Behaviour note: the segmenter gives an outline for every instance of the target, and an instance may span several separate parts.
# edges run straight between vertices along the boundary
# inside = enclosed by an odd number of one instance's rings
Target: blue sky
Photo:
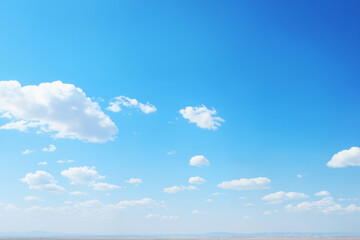
[[[47,231],[69,233],[141,234],[165,233],[247,232],[358,232],[360,217],[360,151],[359,146],[360,90],[360,14],[359,1],[176,1],[4,1],[0,2],[0,147],[0,232],[19,231]],[[205,182],[198,178],[189,183],[189,177],[201,177]]]

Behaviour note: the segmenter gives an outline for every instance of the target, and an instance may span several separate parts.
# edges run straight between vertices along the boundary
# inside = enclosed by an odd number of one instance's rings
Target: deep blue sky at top
[[[326,168],[326,162],[337,152],[360,144],[360,93],[360,1],[301,0],[289,1],[272,0],[238,1],[96,1],[92,0],[76,1],[21,1],[1,0],[0,5],[0,80],[17,80],[23,85],[32,85],[59,80],[65,83],[71,83],[80,88],[90,97],[102,97],[100,104],[104,110],[110,99],[116,96],[123,95],[135,98],[142,102],[149,101],[158,108],[157,115],[125,118],[121,115],[110,115],[119,128],[118,140],[105,145],[97,144],[84,145],[75,141],[69,149],[75,148],[82,152],[103,149],[111,151],[117,146],[119,159],[139,157],[139,162],[131,162],[136,167],[145,167],[160,163],[155,157],[175,149],[186,160],[196,154],[205,154],[217,168],[211,170],[216,177],[214,184],[220,181],[243,177],[269,176],[273,181],[279,180],[276,190],[282,190],[288,186],[282,176],[294,176],[298,173],[312,175],[303,181],[309,185],[297,187],[304,191],[327,184],[335,186],[331,192],[348,193],[352,190],[360,191],[360,187],[349,183],[359,180],[357,169],[351,168],[337,170]],[[215,108],[226,121],[216,132],[202,130],[185,123],[178,112],[182,107],[202,105]],[[9,148],[16,142],[22,142],[18,152],[26,148],[25,144],[31,137],[22,133],[3,132],[8,141],[0,141]],[[109,151],[96,166],[105,165],[107,175],[116,174],[116,159]],[[141,136],[133,141],[133,131],[141,131]],[[62,144],[72,140],[58,140],[57,147]],[[121,165],[131,171],[132,167]],[[169,163],[163,163],[166,170]],[[174,168],[168,175],[174,174]]]

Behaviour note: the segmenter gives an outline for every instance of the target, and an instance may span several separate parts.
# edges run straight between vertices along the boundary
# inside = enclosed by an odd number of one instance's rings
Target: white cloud
[[[41,162],[38,162],[38,165],[47,165],[47,162],[45,161]]]
[[[135,185],[136,186],[137,186],[142,183],[142,179],[138,178],[130,178],[130,179],[125,182]]]
[[[29,154],[35,151],[28,149],[25,150],[21,152],[23,153],[21,154],[25,155]]]
[[[162,190],[166,193],[177,193],[181,191],[188,190],[196,190],[198,189],[194,186],[191,185],[187,187],[185,186],[176,186],[165,188]]]
[[[69,192],[70,195],[78,196],[83,195],[87,195],[87,193],[79,191],[72,191],[74,192]]]
[[[301,174],[297,174],[297,178],[302,178],[302,175]]]
[[[206,182],[206,180],[198,176],[196,177],[190,177],[188,181],[190,184],[202,184]]]
[[[220,188],[226,189],[239,190],[237,191],[244,190],[252,190],[265,189],[269,188],[269,185],[271,181],[269,178],[263,177],[257,177],[259,178],[241,179],[235,180],[222,182],[216,186]]]
[[[57,182],[52,175],[44,171],[37,171],[34,173],[28,173],[24,178],[20,179],[23,182],[28,184],[30,189],[45,191],[53,193],[61,193],[65,191],[66,190],[62,187],[56,184]]]
[[[34,196],[28,196],[23,199],[26,201],[38,201],[42,202],[43,200],[38,197]]]
[[[360,166],[360,148],[358,147],[353,147],[348,150],[344,150],[339,152],[332,157],[332,158],[327,164],[328,167],[336,168],[340,168],[350,166]]]
[[[73,160],[59,160],[56,162],[62,164],[65,163],[72,163],[75,161]]]
[[[214,196],[226,195],[226,193],[216,192],[211,194]]]
[[[278,192],[270,194],[267,195],[262,198],[262,200],[267,201],[272,204],[280,203],[286,200],[292,200],[308,198],[308,197],[306,194],[297,192],[290,192],[278,191]]]
[[[328,213],[337,211],[341,211],[342,209],[341,205],[335,203],[332,197],[325,197],[321,199],[322,200],[311,202],[303,202],[298,204],[294,206],[290,204],[284,207],[287,212],[289,212],[310,211],[311,210],[319,211],[324,213]]]
[[[327,191],[321,191],[314,194],[316,196],[328,196],[331,194]]]
[[[174,149],[173,151],[167,152],[166,155],[173,155],[177,153]]]
[[[206,202],[213,202],[215,200],[211,199],[206,199]]]
[[[105,183],[93,183],[94,190],[103,191],[111,190],[120,189],[121,187],[116,185]]]
[[[193,157],[190,160],[190,166],[194,166],[198,167],[209,166],[210,164],[210,162],[202,155],[197,155]]]
[[[54,145],[50,144],[49,147],[45,147],[41,150],[44,152],[52,152],[56,150],[56,147]]]
[[[360,206],[356,206],[355,204],[353,204],[349,205],[349,206],[345,208],[345,211],[349,212],[360,211]]]
[[[252,217],[250,216],[243,216],[244,221],[245,220],[252,219]]]
[[[203,215],[207,214],[207,212],[198,210],[194,210],[193,209],[192,214],[197,215]]]
[[[95,166],[90,168],[86,166],[82,166],[84,167],[72,167],[67,170],[63,170],[60,174],[70,179],[71,183],[76,185],[83,184],[88,184],[90,185],[95,183],[95,180],[102,179],[106,178],[105,177],[98,174],[99,173],[95,170]]]
[[[135,99],[132,99],[128,97],[124,96],[118,96],[120,97],[116,97],[111,100],[108,108],[107,109],[113,112],[118,112],[122,110],[121,107],[122,106],[131,108],[135,108],[139,109],[146,114],[152,113],[156,111],[157,110],[156,107],[148,102],[145,104],[139,102]]]
[[[189,106],[184,109],[182,109],[179,111],[185,119],[188,119],[190,123],[194,123],[199,127],[204,129],[215,130],[220,126],[221,126],[221,122],[222,122],[226,121],[219,117],[216,117],[216,111],[213,107],[212,110],[207,109],[206,106],[202,105],[199,107],[193,107]]]
[[[42,83],[39,85],[31,85],[22,87],[18,81],[0,81],[0,113],[7,114],[12,117],[12,121],[0,127],[0,129],[16,129],[24,132],[31,128],[36,128],[39,133],[46,133],[51,132],[53,138],[64,138],[77,139],[89,142],[93,142],[102,143],[113,139],[117,132],[117,128],[110,118],[102,112],[98,103],[90,100],[80,88],[76,88],[73,84],[65,84],[60,81],[49,83]]]

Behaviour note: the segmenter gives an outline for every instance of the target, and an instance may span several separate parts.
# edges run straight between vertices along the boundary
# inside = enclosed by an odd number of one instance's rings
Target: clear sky
[[[181,1],[74,0],[68,1],[48,0],[21,1],[1,0],[0,8],[0,232],[27,231],[42,231],[70,233],[130,234],[232,232],[359,232],[360,214],[360,67],[360,1],[303,0]]]

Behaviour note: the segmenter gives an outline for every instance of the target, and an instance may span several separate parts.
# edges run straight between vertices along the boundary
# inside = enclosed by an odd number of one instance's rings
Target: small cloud
[[[225,189],[230,189],[239,191],[244,190],[254,190],[265,189],[269,188],[269,185],[271,181],[269,178],[263,177],[257,177],[259,178],[255,178],[245,179],[246,178],[236,180],[226,181],[221,183],[217,185],[217,187]]]
[[[314,194],[316,196],[328,196],[331,194],[327,191],[321,191]]]
[[[101,191],[105,191],[119,189],[122,187],[116,185],[105,183],[95,183],[93,184],[94,190]]]
[[[191,185],[187,187],[185,186],[176,186],[165,188],[162,190],[166,193],[177,193],[181,191],[188,190],[196,190],[198,189],[194,186]]]
[[[136,108],[140,110],[144,113],[147,114],[152,113],[157,111],[156,107],[148,102],[146,104],[138,102],[138,100],[129,98],[130,97],[122,96],[118,96],[120,97],[116,97],[111,100],[108,108],[106,108],[110,111],[114,112],[118,112],[122,110],[121,107]]]
[[[198,176],[196,177],[190,177],[188,181],[190,184],[202,184],[206,182],[206,180]]]
[[[205,129],[212,130],[216,130],[225,120],[219,117],[215,116],[217,113],[216,111],[213,107],[212,110],[208,109],[206,106],[202,105],[198,107],[193,107],[189,106],[184,109],[182,109],[179,111],[181,115],[191,123],[195,123],[198,127]]]
[[[193,209],[192,214],[197,215],[203,215],[207,214],[207,212],[198,210],[194,210]]]
[[[206,202],[213,202],[215,200],[211,199],[206,199]]]
[[[57,182],[52,175],[44,171],[37,171],[34,173],[29,173],[23,178],[19,180],[22,181],[22,182],[28,184],[30,189],[32,189],[42,191],[46,191],[52,193],[61,193],[65,192],[65,189],[57,184]]]
[[[166,155],[173,155],[177,153],[174,149],[173,151],[167,152]]]
[[[301,174],[297,174],[297,178],[302,178],[302,175]]]
[[[137,186],[142,183],[142,179],[138,178],[130,178],[130,179],[125,182],[135,185],[133,186]]]
[[[50,144],[49,147],[46,148],[45,146],[42,150],[44,152],[52,152],[56,150],[56,147],[54,145]]]
[[[43,200],[35,196],[28,196],[23,199],[26,201],[38,201],[42,202]]]
[[[202,155],[197,155],[193,157],[190,160],[190,166],[201,167],[205,166],[209,166],[210,164],[210,162]]]
[[[21,154],[25,155],[29,154],[35,151],[28,149],[25,150],[21,152],[23,153]]]
[[[72,163],[75,161],[73,160],[59,160],[56,162],[60,164],[67,163]]]
[[[239,200],[243,200],[247,198],[245,197],[238,197]]]
[[[248,216],[243,216],[244,221],[245,220],[252,219],[252,217]]]
[[[45,161],[41,162],[38,162],[38,165],[47,165],[47,162]]]
[[[308,198],[308,197],[306,194],[297,192],[290,192],[278,191],[278,192],[270,194],[267,195],[262,198],[262,200],[267,201],[271,204],[274,204],[281,203],[286,200],[294,200]]]
[[[218,192],[212,193],[213,197],[214,196],[226,195],[226,193]]]
[[[72,191],[74,192],[69,192],[69,195],[79,196],[82,195],[87,195],[87,193],[79,191]]]

